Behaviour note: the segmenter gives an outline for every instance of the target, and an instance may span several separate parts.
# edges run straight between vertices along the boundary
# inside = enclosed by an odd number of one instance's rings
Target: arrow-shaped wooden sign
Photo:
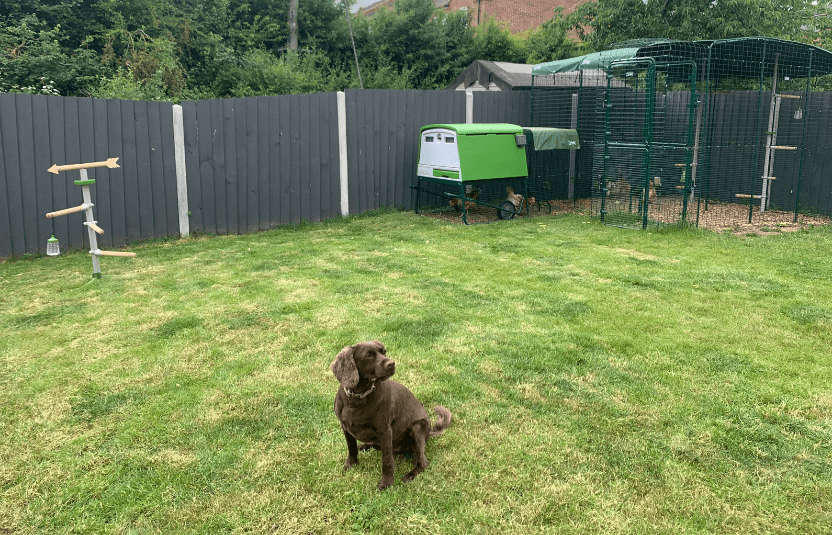
[[[54,165],[48,169],[48,172],[56,174],[63,171],[92,168],[97,167],[119,168],[120,167],[117,163],[118,157],[114,158],[110,158],[105,161],[79,164]]]

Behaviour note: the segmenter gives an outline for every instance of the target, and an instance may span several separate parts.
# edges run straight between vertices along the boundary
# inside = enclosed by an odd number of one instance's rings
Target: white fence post
[[[472,89],[465,89],[466,99],[466,124],[473,124],[474,120],[473,115],[474,115],[473,108],[473,103],[474,93]]]
[[[189,236],[189,223],[187,187],[186,161],[185,154],[183,110],[181,105],[173,105],[173,120],[174,150],[176,174],[177,186],[177,193],[180,235],[183,237]]]
[[[346,114],[345,93],[340,90],[337,94],[338,133],[339,141],[340,179],[340,190],[341,200],[340,204],[342,216],[349,216],[349,195],[347,147],[347,135]]]

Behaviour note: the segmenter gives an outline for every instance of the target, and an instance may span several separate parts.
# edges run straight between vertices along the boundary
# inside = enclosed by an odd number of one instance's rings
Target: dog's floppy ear
[[[340,383],[347,389],[354,388],[359,383],[359,374],[353,358],[353,346],[346,346],[338,354],[330,366],[330,368]]]

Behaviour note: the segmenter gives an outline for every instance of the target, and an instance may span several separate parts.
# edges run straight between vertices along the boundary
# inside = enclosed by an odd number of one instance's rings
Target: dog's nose
[[[391,373],[395,372],[395,362],[389,359],[387,359],[383,364],[384,369],[388,372]]]

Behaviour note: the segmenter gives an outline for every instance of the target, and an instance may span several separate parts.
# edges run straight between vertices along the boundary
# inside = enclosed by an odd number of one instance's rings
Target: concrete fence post
[[[342,90],[337,93],[337,108],[338,126],[340,173],[340,198],[341,216],[349,216],[349,194],[348,171],[347,143],[346,107],[345,98],[345,94]]]
[[[177,185],[177,196],[179,219],[180,236],[185,237],[189,236],[189,223],[186,164],[185,153],[184,130],[183,110],[181,105],[173,105],[173,124],[175,164]]]
[[[473,114],[474,116],[473,107],[473,103],[474,93],[472,89],[465,89],[466,99],[466,123],[471,125],[474,121]]]

